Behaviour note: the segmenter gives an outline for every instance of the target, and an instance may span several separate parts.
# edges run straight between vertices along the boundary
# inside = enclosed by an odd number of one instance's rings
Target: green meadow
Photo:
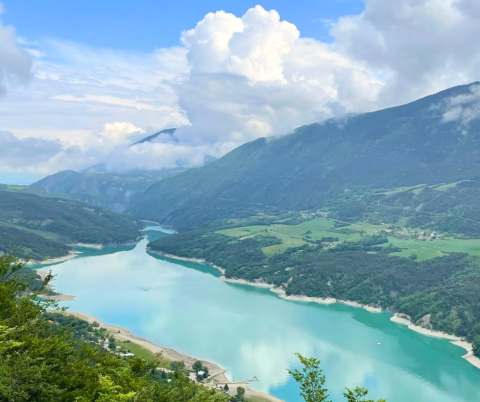
[[[299,247],[310,241],[320,240],[324,237],[338,237],[339,241],[359,241],[363,235],[373,235],[385,230],[390,242],[381,246],[391,245],[401,248],[401,252],[391,253],[398,256],[407,257],[416,254],[419,261],[444,255],[453,252],[461,252],[473,255],[480,255],[480,239],[459,239],[452,237],[447,237],[430,241],[411,239],[399,229],[389,232],[388,225],[377,225],[361,222],[345,226],[335,227],[336,221],[326,218],[316,218],[297,225],[285,225],[281,224],[248,226],[222,230],[217,232],[233,237],[237,240],[241,240],[261,235],[267,235],[274,236],[281,240],[281,244],[261,248],[266,255],[281,253],[292,247]],[[408,228],[409,233],[422,232],[422,228]],[[397,222],[402,226],[402,222]]]

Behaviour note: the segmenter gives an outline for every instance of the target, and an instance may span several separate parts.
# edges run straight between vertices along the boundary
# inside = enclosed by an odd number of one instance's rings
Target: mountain
[[[121,212],[126,209],[133,199],[147,189],[153,184],[163,179],[185,171],[184,167],[168,168],[150,171],[134,169],[121,173],[110,171],[105,163],[98,163],[79,172],[71,170],[61,171],[46,177],[32,184],[31,187],[46,190],[52,193],[65,194],[81,201],[108,208],[115,212]],[[162,134],[172,136],[176,129],[172,129],[166,129],[144,138],[130,145],[131,146],[147,142],[152,142]]]
[[[50,198],[20,191],[11,191],[3,187],[0,191],[0,253],[8,252],[18,247],[18,256],[23,257],[29,256],[38,260],[63,256],[68,254],[71,243],[120,244],[133,242],[139,237],[138,224],[127,216],[114,213],[104,209],[73,200],[61,198]]]
[[[132,199],[142,193],[152,185],[164,177],[159,174],[146,174],[142,175],[126,174],[97,174],[86,172],[81,173],[69,170],[56,173],[36,182],[30,187],[46,190],[53,193],[58,193],[70,195],[71,197],[94,205],[106,207],[115,212],[121,212],[128,206]]]
[[[405,105],[365,114],[351,115],[297,128],[292,134],[274,138],[262,138],[241,146],[220,159],[200,168],[190,170],[156,183],[134,201],[128,211],[136,217],[160,222],[182,229],[213,220],[244,216],[261,211],[278,212],[288,210],[302,210],[322,207],[346,191],[354,189],[387,189],[424,184],[450,183],[477,177],[480,172],[480,119],[474,118],[475,108],[468,109],[478,101],[479,83],[452,88]]]
[[[146,137],[136,142],[131,145],[132,146],[146,142],[151,142],[161,135],[164,134],[171,136],[173,135],[176,130],[176,128],[172,128],[170,129],[165,129],[152,135]]]

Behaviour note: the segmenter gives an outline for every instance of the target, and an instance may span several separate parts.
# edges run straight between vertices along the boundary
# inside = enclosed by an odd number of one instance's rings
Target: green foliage
[[[0,251],[5,252],[12,250],[17,246],[17,255],[22,258],[32,257],[35,260],[42,260],[48,258],[54,258],[63,256],[68,254],[70,247],[59,239],[52,239],[47,237],[42,233],[32,231],[20,226],[10,225],[5,225],[0,222]]]
[[[208,368],[201,363],[201,361],[197,361],[199,360],[195,361],[193,365],[192,364],[192,368],[196,373],[198,382],[199,381],[201,381],[209,377],[209,372]],[[199,374],[199,372],[202,372],[202,374]]]
[[[139,235],[137,223],[127,216],[117,214],[101,208],[92,206],[76,201],[57,198],[48,198],[22,192],[0,191],[0,251],[7,252],[18,246],[18,255],[24,258],[31,256],[36,259],[52,258],[67,255],[70,248],[67,244],[74,243],[119,244],[136,240]]]
[[[203,367],[202,363],[201,362],[197,360],[197,362],[196,360],[192,366],[192,369],[196,372],[201,371]]]
[[[49,322],[59,326],[67,328],[75,340],[80,340],[89,342],[95,344],[101,344],[107,337],[107,332],[105,328],[100,328],[98,323],[89,324],[88,322],[80,319],[71,315],[64,314],[57,312],[49,312],[43,313],[42,318],[47,320]],[[115,339],[113,339],[113,343],[115,343]]]
[[[55,307],[54,303],[39,300],[37,296],[44,291],[52,277],[48,275],[37,291],[30,292],[24,277],[18,274],[25,265],[11,255],[2,255],[0,259],[0,400],[8,402],[26,402],[30,401],[47,402],[113,402],[226,402],[229,397],[213,390],[190,381],[185,371],[177,368],[169,378],[163,378],[156,369],[156,362],[136,358],[125,360],[102,348],[97,342],[103,338],[90,339],[90,334],[98,330],[94,327],[75,319],[45,312],[47,307]]]
[[[245,389],[242,387],[238,387],[237,389],[237,393],[235,397],[237,401],[242,402],[244,401]]]
[[[368,389],[356,387],[353,391],[347,388],[345,393],[344,394],[348,402],[375,402],[374,400],[370,399],[368,400],[363,398],[368,394]],[[377,402],[386,402],[383,398],[382,400],[378,400]]]
[[[301,370],[296,369],[292,370],[287,369],[288,373],[292,375],[294,379],[300,385],[300,394],[306,402],[331,402],[327,400],[329,396],[328,390],[325,386],[326,378],[320,366],[321,361],[315,358],[307,358],[298,353],[295,354],[299,359],[302,366]],[[376,402],[373,400],[367,400],[362,398],[368,394],[368,389],[356,387],[353,391],[347,388],[344,394],[348,402]],[[379,402],[386,402],[384,399],[376,401]]]
[[[305,402],[327,402],[328,396],[328,390],[325,386],[326,377],[325,376],[322,369],[320,369],[320,360],[313,358],[307,358],[297,353],[296,355],[299,359],[303,367],[301,371],[297,370],[287,370],[299,384],[301,392],[300,395],[304,398]]]

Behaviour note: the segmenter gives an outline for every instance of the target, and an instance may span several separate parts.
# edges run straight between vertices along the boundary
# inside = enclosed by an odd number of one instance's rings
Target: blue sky
[[[193,28],[209,12],[223,10],[240,16],[248,9],[258,4],[268,10],[273,9],[277,10],[282,18],[296,25],[303,37],[311,37],[327,42],[332,40],[328,33],[329,27],[321,19],[337,20],[340,16],[361,13],[365,3],[361,0],[267,0],[263,2],[239,0],[164,1],[146,0],[129,1],[105,0],[2,0],[6,12],[3,16],[4,23],[15,27],[19,36],[35,40],[39,38],[52,37],[86,44],[90,46],[117,49],[133,49],[143,51],[151,51],[160,47],[169,47],[179,44],[180,31]]]

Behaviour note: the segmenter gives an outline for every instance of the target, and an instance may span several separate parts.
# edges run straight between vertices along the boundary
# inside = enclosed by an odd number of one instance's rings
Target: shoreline
[[[57,257],[44,260],[29,260],[26,265],[43,265],[54,264],[66,261],[75,258],[83,252],[76,250],[70,250],[68,254],[60,257]],[[76,247],[96,249],[100,250],[105,247],[116,246],[124,246],[135,245],[145,236],[141,236],[138,240],[126,242],[118,244],[106,244],[84,243],[77,243],[67,244],[71,247]]]
[[[36,260],[32,260],[28,261],[27,266],[30,265],[42,265],[53,264],[63,262],[77,257],[77,256],[82,253],[78,251],[70,251],[69,254],[60,257],[52,258],[40,261]]]
[[[213,264],[207,262],[203,259],[201,260],[193,258],[180,257],[171,254],[167,254],[157,251],[150,251],[170,258],[175,259],[207,263],[218,270],[222,273],[221,280],[225,282],[264,288],[268,288],[272,292],[282,299],[292,301],[311,302],[328,305],[328,304],[339,303],[358,308],[362,308],[372,313],[378,313],[386,311],[376,306],[363,305],[357,302],[351,301],[340,300],[333,298],[327,298],[311,297],[300,295],[287,295],[284,289],[262,282],[253,282],[242,279],[229,279],[224,276],[226,270]],[[468,352],[461,357],[480,370],[480,358],[473,355],[473,345],[462,338],[439,331],[429,330],[413,324],[410,320],[400,317],[398,313],[394,313],[390,319],[390,321],[403,325],[406,325],[409,329],[426,336],[447,339],[453,344],[466,350]]]
[[[46,300],[63,301],[74,301],[76,296],[72,295],[64,294],[60,293],[56,293],[54,294],[39,294],[39,298],[40,297]],[[35,271],[40,277],[42,281],[46,279],[45,278],[48,274],[49,273],[45,271],[35,270]],[[52,284],[48,284],[47,289],[53,292],[55,292],[54,287]],[[54,278],[51,280],[53,281],[56,279]]]
[[[185,261],[189,261],[208,264],[221,272],[220,280],[225,282],[245,285],[263,288],[267,288],[281,298],[285,300],[307,302],[314,302],[320,304],[328,304],[339,303],[359,308],[362,308],[372,313],[379,313],[384,311],[379,307],[367,305],[363,305],[354,301],[349,301],[332,298],[311,297],[302,295],[288,295],[287,297],[285,290],[274,285],[259,281],[258,282],[254,282],[243,279],[226,278],[225,274],[226,270],[212,263],[208,262],[204,259],[201,259],[189,257],[182,257],[147,248],[148,253],[149,252],[169,258]]]
[[[440,331],[430,330],[416,325],[411,322],[410,318],[404,318],[408,315],[401,314],[405,317],[401,317],[399,313],[395,313],[389,320],[401,325],[405,325],[411,330],[421,334],[427,336],[449,340],[453,344],[462,348],[468,352],[461,357],[466,360],[475,367],[480,369],[480,358],[474,356],[473,351],[473,346],[472,344],[457,336],[453,335]]]
[[[135,245],[145,236],[140,236],[135,240],[129,241],[121,243],[109,243],[105,244],[95,243],[75,243],[69,244],[69,246],[74,247],[88,248],[95,249],[102,249],[106,247],[125,246]]]
[[[138,345],[155,354],[160,353],[167,359],[173,361],[184,361],[187,367],[191,367],[197,359],[191,356],[178,352],[173,349],[160,346],[146,339],[134,335],[128,328],[107,324],[96,318],[82,313],[70,311],[66,311],[62,314],[70,315],[86,321],[91,324],[95,321],[99,323],[101,327],[113,332],[112,335],[120,341],[129,341]],[[226,369],[215,363],[203,360],[199,360],[208,368],[210,374],[209,379],[217,378],[218,383],[228,383],[231,390],[236,390],[237,386],[230,384],[231,380],[226,375]],[[261,398],[266,401],[275,402],[285,402],[273,396],[262,392],[253,390],[249,388],[248,384],[240,384],[245,390],[245,396]]]
[[[191,258],[176,256],[172,254],[165,253],[158,251],[150,249],[152,248],[147,247],[147,252],[158,255],[168,258],[184,261],[188,261],[200,263],[206,263],[205,259]],[[213,264],[208,264],[211,265]]]

